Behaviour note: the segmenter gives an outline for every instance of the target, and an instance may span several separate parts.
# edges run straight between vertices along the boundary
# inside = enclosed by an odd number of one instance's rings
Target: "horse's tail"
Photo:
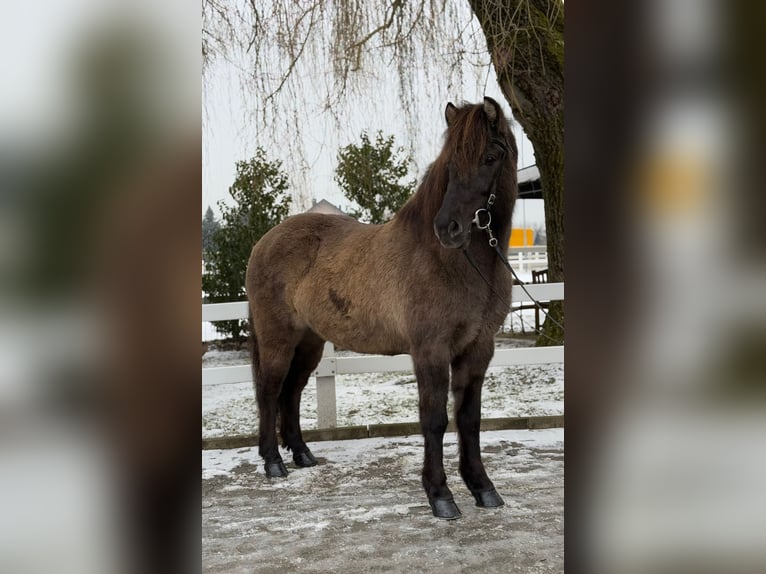
[[[252,310],[249,306],[248,315],[248,346],[250,354],[253,383],[255,386],[259,373],[259,352],[254,323],[252,314]]]

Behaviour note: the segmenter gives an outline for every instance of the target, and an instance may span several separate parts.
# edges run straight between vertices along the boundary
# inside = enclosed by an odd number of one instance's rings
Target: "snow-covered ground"
[[[482,395],[482,416],[486,418],[564,414],[564,374],[563,363],[493,368],[488,371]],[[336,376],[336,401],[339,426],[348,426],[417,421],[417,389],[414,374],[404,372],[400,373],[374,373]],[[257,432],[257,416],[252,383],[203,386],[203,438],[252,434]],[[247,351],[222,351],[210,350],[203,356],[203,367],[243,364],[248,364],[249,358]],[[311,378],[302,398],[301,418],[303,429],[316,428],[316,379]],[[498,339],[497,345],[504,347],[526,344],[514,340]]]
[[[256,447],[203,451],[202,550],[202,571],[241,574],[257,572],[331,572],[339,574],[382,572],[420,572],[504,574],[560,574],[564,569],[564,431],[557,429],[488,431],[481,434],[482,455],[487,471],[507,505],[496,509],[477,508],[458,471],[458,448],[456,433],[445,433],[444,465],[448,483],[464,516],[455,522],[434,519],[421,484],[422,436],[315,442],[311,447],[320,464],[311,468],[297,469],[288,458],[289,475],[282,479],[266,479]]]
[[[413,456],[411,467],[412,474],[417,475],[421,461],[422,437],[398,437],[393,439],[389,437],[352,440],[314,442],[311,447],[315,456],[329,460],[340,467],[348,469],[361,466],[362,462],[373,463],[378,455],[375,451],[397,449],[402,457],[406,454]],[[532,449],[561,448],[565,439],[562,427],[551,429],[486,431],[482,433],[483,450],[494,453],[498,445],[514,445],[514,461],[520,464],[534,463]],[[208,479],[218,476],[236,478],[239,466],[252,464],[254,460],[259,460],[256,446],[236,449],[215,449],[202,451],[202,479]],[[290,473],[286,481],[274,481],[272,487],[276,489],[300,489],[305,493],[322,469],[315,467]],[[529,469],[518,470],[493,468],[493,478],[500,480],[512,478],[514,472],[530,473]],[[445,448],[451,456],[457,450],[456,433],[445,433]],[[259,464],[256,472],[262,473]]]

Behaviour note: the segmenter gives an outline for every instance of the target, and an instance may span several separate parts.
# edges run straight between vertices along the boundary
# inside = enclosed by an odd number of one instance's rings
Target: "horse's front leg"
[[[479,436],[481,419],[481,392],[486,371],[494,352],[494,339],[488,338],[479,340],[452,361],[452,389],[455,403],[456,425],[458,429],[460,452],[460,471],[464,481],[476,500],[476,505],[482,507],[495,507],[502,506],[504,502],[486,473],[481,457]]]
[[[448,422],[446,405],[449,387],[449,362],[447,358],[441,358],[432,354],[426,355],[414,353],[413,359],[419,394],[419,414],[425,449],[422,481],[434,516],[445,519],[458,519],[461,514],[446,483],[446,477],[443,466],[443,438]]]

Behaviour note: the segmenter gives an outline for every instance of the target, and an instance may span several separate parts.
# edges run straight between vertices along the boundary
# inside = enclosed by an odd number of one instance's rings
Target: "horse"
[[[276,427],[297,468],[318,464],[302,437],[299,415],[301,394],[322,355],[325,340],[354,352],[390,355],[408,353],[412,358],[418,388],[420,425],[424,440],[423,485],[434,517],[454,520],[462,515],[447,484],[443,463],[443,436],[448,425],[447,402],[450,385],[454,398],[456,425],[459,437],[460,474],[479,507],[500,507],[504,503],[482,465],[479,440],[481,392],[486,370],[494,353],[494,337],[510,309],[512,281],[497,253],[507,258],[512,212],[517,192],[517,145],[508,121],[497,101],[486,96],[481,104],[447,104],[444,114],[447,126],[441,152],[428,169],[416,191],[389,222],[379,225],[363,224],[348,216],[307,213],[291,216],[267,232],[254,246],[245,272],[251,330],[251,356],[259,419],[259,451],[268,478],[287,477],[287,469],[279,452]]]

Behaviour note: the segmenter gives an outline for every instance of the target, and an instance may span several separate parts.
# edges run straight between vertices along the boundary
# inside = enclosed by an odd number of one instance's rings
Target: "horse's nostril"
[[[462,231],[462,227],[459,222],[455,220],[451,220],[448,226],[447,230],[450,237],[454,238],[459,235]]]

